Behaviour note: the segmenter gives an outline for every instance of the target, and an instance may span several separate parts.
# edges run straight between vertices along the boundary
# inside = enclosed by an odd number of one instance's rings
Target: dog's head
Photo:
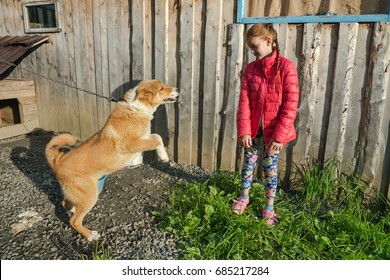
[[[125,93],[124,100],[127,102],[135,102],[133,101],[139,102],[149,107],[155,108],[161,104],[167,103],[171,103],[175,102],[179,94],[175,89],[164,84],[158,80],[146,80],[141,82],[134,88]]]

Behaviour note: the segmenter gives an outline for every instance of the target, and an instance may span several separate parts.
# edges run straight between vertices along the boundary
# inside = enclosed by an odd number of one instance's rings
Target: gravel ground
[[[101,237],[97,244],[89,242],[70,227],[68,215],[60,204],[62,197],[60,187],[46,161],[44,154],[44,148],[53,135],[38,133],[30,135],[12,138],[0,141],[0,167],[1,171],[0,184],[0,253],[1,259],[18,260],[28,259],[53,260],[63,259],[70,260],[86,258],[90,259],[94,252],[102,253],[102,248],[108,248],[110,256],[116,259],[177,259],[181,252],[176,247],[174,237],[156,227],[156,222],[152,212],[163,208],[173,185],[179,180],[196,181],[204,181],[210,174],[197,167],[180,165],[173,162],[163,164],[147,159],[141,167],[134,169],[124,169],[109,176],[97,203],[84,220],[85,226],[98,231]]]

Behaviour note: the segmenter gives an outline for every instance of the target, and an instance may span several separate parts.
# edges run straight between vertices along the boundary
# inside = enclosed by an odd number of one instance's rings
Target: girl
[[[244,148],[244,162],[241,175],[242,185],[242,194],[235,199],[232,207],[233,213],[242,214],[249,202],[249,190],[252,185],[253,173],[258,161],[260,140],[261,135],[264,140],[264,155],[262,164],[265,180],[265,187],[266,205],[262,212],[262,217],[269,226],[277,222],[277,216],[273,208],[278,179],[277,169],[279,154],[284,145],[296,138],[296,132],[294,127],[299,97],[299,91],[297,71],[292,62],[281,56],[275,29],[269,24],[255,24],[248,31],[246,35],[246,41],[256,59],[245,67],[242,77],[240,96],[237,114],[237,122],[238,144]]]

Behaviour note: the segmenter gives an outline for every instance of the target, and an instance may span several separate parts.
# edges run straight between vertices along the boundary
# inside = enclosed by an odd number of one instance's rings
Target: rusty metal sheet
[[[43,36],[35,35],[33,36],[0,36],[0,75],[1,75],[10,68],[21,58],[25,55],[27,51],[44,43],[49,41],[49,36]]]

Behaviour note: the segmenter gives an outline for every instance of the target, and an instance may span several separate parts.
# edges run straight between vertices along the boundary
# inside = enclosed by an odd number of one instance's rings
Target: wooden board
[[[220,96],[220,69],[222,45],[221,43],[222,39],[221,27],[222,21],[223,0],[213,0],[207,2],[206,18],[213,19],[210,23],[206,25],[205,32],[205,54],[204,58],[205,62],[204,69],[205,74],[204,77],[201,111],[200,115],[202,120],[201,166],[208,170],[214,170],[217,165],[217,160],[216,156],[218,140],[218,133],[219,121],[218,114],[221,103]]]
[[[315,106],[316,94],[318,91],[317,85],[318,77],[318,72],[322,24],[305,24],[303,34],[304,38],[302,52],[304,58],[302,61],[298,71],[301,88],[300,89],[300,105],[297,118],[298,128],[297,133],[298,138],[294,150],[294,158],[297,163],[307,162],[311,156],[310,151],[314,151],[311,147],[315,121]]]
[[[95,70],[94,63],[94,55],[93,51],[94,47],[92,17],[92,4],[91,0],[77,0],[72,7],[73,14],[77,14],[79,16],[73,18],[73,27],[75,47],[75,59],[76,81],[76,86],[81,90],[78,90],[78,102],[80,119],[82,123],[80,134],[80,139],[85,140],[98,131],[97,106],[97,97],[87,92],[96,92],[95,75],[93,74]]]
[[[114,39],[119,36],[114,36],[113,32],[109,32],[110,26],[116,20],[108,20],[107,16],[110,14],[111,8],[107,7],[107,0],[92,1],[93,9],[93,21],[95,53],[94,56],[95,64],[96,86],[96,92],[104,96],[108,97],[111,95],[109,73],[109,49],[115,49],[112,51],[118,51]],[[101,129],[104,125],[111,111],[111,105],[106,99],[98,98],[97,101],[97,112],[98,128]],[[116,14],[113,18],[117,18]],[[109,33],[112,36],[109,38]],[[109,44],[110,41],[113,45]]]
[[[385,111],[385,105],[389,98],[387,90],[388,87],[389,75],[390,47],[385,47],[390,45],[390,23],[375,23],[374,28],[370,56],[369,72],[371,77],[376,77],[366,84],[365,105],[363,111],[363,117],[367,118],[364,127],[363,135],[364,139],[362,142],[364,146],[364,166],[363,173],[369,182],[380,182],[379,177],[376,181],[378,165],[383,164],[380,159],[383,157],[386,145],[383,141],[381,127],[385,117],[389,113]],[[387,126],[386,122],[383,126]]]
[[[167,38],[166,47],[167,45],[166,70],[167,84],[177,87],[178,83],[178,74],[180,71],[177,58],[177,47],[179,39],[177,35],[178,29],[177,20],[179,12],[179,3],[175,0],[168,0],[166,5],[167,11],[166,10],[167,32]],[[179,160],[179,156],[180,150],[178,150],[178,142],[177,109],[178,103],[171,106],[166,106],[167,121],[167,125],[168,129],[167,132],[167,136],[169,140],[164,143],[168,145],[167,149],[169,157],[177,162]],[[181,95],[184,94],[179,87],[178,89]]]
[[[227,58],[229,67],[227,70],[226,83],[226,94],[224,97],[224,102],[223,109],[221,113],[222,122],[221,129],[222,131],[220,136],[221,152],[220,168],[227,170],[234,170],[236,166],[236,160],[237,156],[236,152],[237,146],[236,112],[237,112],[240,91],[241,79],[241,71],[243,66],[242,55],[245,43],[243,39],[244,26],[242,25],[233,24],[228,26],[229,30],[228,34],[227,47],[228,56]],[[233,44],[238,44],[239,48],[233,48]]]
[[[3,139],[15,136],[26,134],[40,127],[38,112],[37,101],[35,91],[34,82],[31,80],[7,79],[0,81],[0,100],[17,99],[21,123],[13,124],[14,116],[7,118],[7,112],[2,111],[2,117],[11,123],[7,126],[6,123],[0,123],[0,139]]]
[[[194,53],[195,38],[194,25],[194,16],[195,8],[192,4],[192,0],[186,0],[181,3],[182,12],[180,13],[182,25],[180,27],[180,61],[181,69],[179,79],[179,85],[181,92],[180,101],[178,104],[178,112],[179,116],[178,123],[178,149],[180,152],[179,163],[190,165],[192,162],[192,153],[191,153],[193,145],[192,140],[198,135],[193,133],[193,122],[194,118],[193,114],[194,108],[194,103],[193,98],[197,93],[193,91],[194,79],[194,70],[195,66],[193,57]]]
[[[341,159],[345,146],[345,139],[347,128],[347,119],[349,114],[351,90],[352,86],[353,76],[354,61],[356,46],[358,31],[358,23],[340,23],[339,32],[334,75],[336,77],[344,77],[344,79],[334,79],[333,93],[333,97],[331,101],[331,110],[329,118],[329,125],[327,130],[326,153],[325,152],[326,157],[337,156]]]

